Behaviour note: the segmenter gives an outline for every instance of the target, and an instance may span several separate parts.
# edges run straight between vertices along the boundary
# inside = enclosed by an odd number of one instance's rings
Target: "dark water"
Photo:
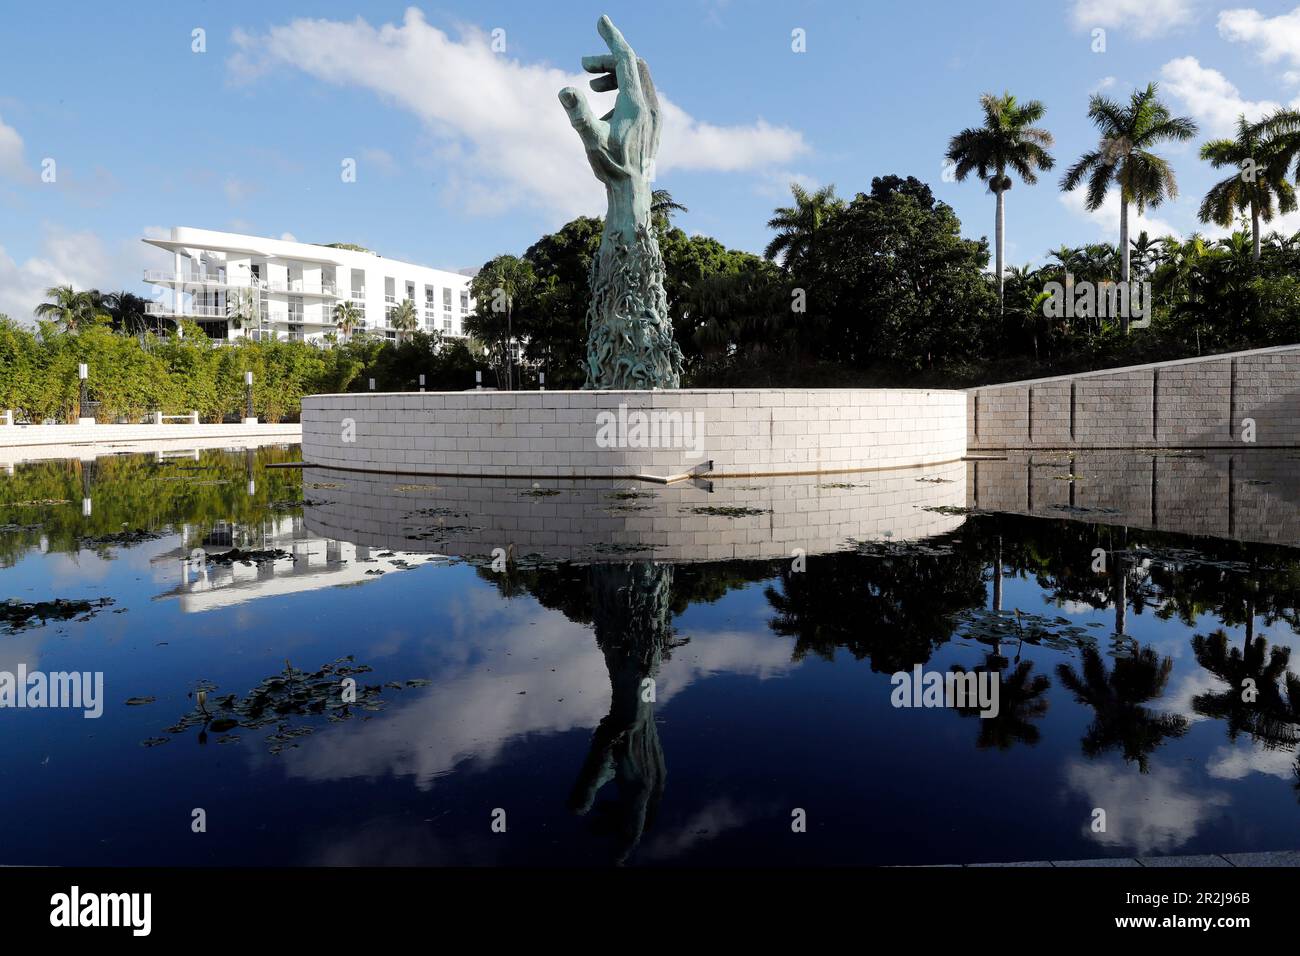
[[[86,720],[78,709],[0,709],[0,864],[923,864],[1282,849],[1300,847],[1300,690],[1290,658],[1300,621],[1296,460],[1279,454],[1025,458],[832,479],[659,487],[403,478],[266,468],[298,457],[296,448],[24,463],[0,479],[0,593],[11,599],[0,627],[0,670],[103,672],[104,715]],[[989,671],[999,684],[998,717],[952,708],[893,707],[890,674],[914,669]],[[342,706],[346,680],[356,681],[356,701]],[[203,809],[207,832],[193,833],[194,810]],[[61,599],[92,604],[21,607]]]

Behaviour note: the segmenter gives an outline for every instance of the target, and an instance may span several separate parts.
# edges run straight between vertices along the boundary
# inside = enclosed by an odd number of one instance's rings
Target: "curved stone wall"
[[[401,473],[512,477],[626,478],[640,473],[666,477],[697,470],[711,460],[713,475],[732,476],[820,473],[928,465],[962,459],[966,449],[966,393],[959,391],[905,389],[736,390],[371,393],[309,396],[302,405],[303,461],[325,467]]]

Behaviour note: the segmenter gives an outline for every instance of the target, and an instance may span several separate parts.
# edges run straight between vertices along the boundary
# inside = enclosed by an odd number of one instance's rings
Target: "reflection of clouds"
[[[1130,766],[1072,761],[1066,767],[1066,781],[1070,789],[1083,795],[1092,807],[1105,809],[1107,832],[1092,833],[1089,820],[1082,824],[1082,832],[1106,847],[1129,847],[1136,855],[1167,854],[1191,840],[1203,824],[1231,802],[1228,794],[1214,792],[1194,793],[1183,780],[1183,770],[1167,767],[1158,767],[1143,775]]]
[[[722,673],[755,677],[761,680],[783,675],[796,666],[791,662],[791,643],[764,632],[757,633],[734,631],[704,632],[693,630],[689,633],[690,642],[674,651],[673,657],[664,663],[657,681],[657,698],[661,703],[699,679]]]
[[[739,828],[756,815],[738,806],[730,798],[724,797],[707,804],[688,819],[677,829],[664,831],[645,843],[636,855],[639,861],[671,860],[679,858],[697,845],[718,836],[725,831]]]
[[[1271,749],[1247,738],[1241,738],[1235,745],[1221,746],[1214,751],[1207,762],[1207,772],[1214,778],[1228,780],[1239,780],[1254,772],[1287,779],[1292,778],[1295,772],[1296,756],[1292,750],[1277,748]]]
[[[35,632],[25,634],[20,631],[17,637],[0,630],[0,670],[16,674],[18,664],[25,663],[29,671],[39,669],[40,656],[39,648],[50,631],[48,628]]]
[[[523,596],[506,603],[482,587],[463,596],[465,621],[484,596],[487,600],[473,630],[438,646],[442,669],[430,687],[390,695],[390,711],[365,722],[342,725],[301,741],[301,746],[280,756],[289,775],[318,780],[395,775],[412,776],[420,789],[429,789],[436,777],[450,773],[463,761],[493,762],[509,742],[530,734],[552,734],[596,726],[609,711],[610,687],[606,661],[589,630]],[[656,697],[661,706],[698,679],[723,672],[766,678],[791,668],[788,643],[763,632],[692,633],[691,642],[678,650],[657,679]],[[417,699],[402,706],[406,694],[419,694]]]
[[[490,864],[496,861],[504,845],[501,840],[492,839],[485,821],[479,834],[461,827],[454,836],[438,835],[436,824],[411,824],[381,820],[365,823],[355,828],[312,836],[314,845],[307,849],[303,864],[311,866],[444,866]]]
[[[1189,723],[1209,719],[1194,712],[1192,701],[1198,696],[1205,693],[1217,693],[1222,691],[1228,684],[1198,665],[1195,669],[1183,674],[1171,688],[1151,705],[1154,710],[1182,715]]]

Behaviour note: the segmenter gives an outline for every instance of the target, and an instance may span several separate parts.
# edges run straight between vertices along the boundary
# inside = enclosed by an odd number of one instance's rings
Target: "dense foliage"
[[[241,418],[245,405],[245,372],[254,372],[253,411],[263,421],[276,422],[297,417],[304,394],[367,389],[372,377],[378,390],[415,389],[423,372],[429,390],[473,388],[475,370],[485,369],[460,342],[440,349],[437,337],[415,332],[398,344],[360,337],[327,349],[303,342],[241,339],[221,346],[205,337],[196,325],[159,333],[122,334],[104,320],[79,323],[73,331],[43,321],[33,330],[0,315],[0,408],[13,409],[18,421],[69,421],[78,418],[79,389],[78,364],[88,364],[88,397],[97,421],[108,422],[146,419],[155,409],[171,415],[197,411],[205,423]]]

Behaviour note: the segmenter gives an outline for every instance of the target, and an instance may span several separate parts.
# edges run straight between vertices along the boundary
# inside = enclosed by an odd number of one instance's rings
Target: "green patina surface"
[[[608,208],[601,244],[590,271],[591,299],[587,315],[588,347],[585,389],[632,389],[677,388],[680,384],[682,354],[674,339],[664,286],[664,263],[651,221],[651,180],[662,127],[660,106],[648,66],[635,53],[608,17],[602,17],[596,27],[611,52],[582,58],[583,69],[598,76],[589,83],[596,92],[618,89],[615,108],[597,120],[583,96],[570,86],[558,95],[583,143],[595,176],[606,186]]]

